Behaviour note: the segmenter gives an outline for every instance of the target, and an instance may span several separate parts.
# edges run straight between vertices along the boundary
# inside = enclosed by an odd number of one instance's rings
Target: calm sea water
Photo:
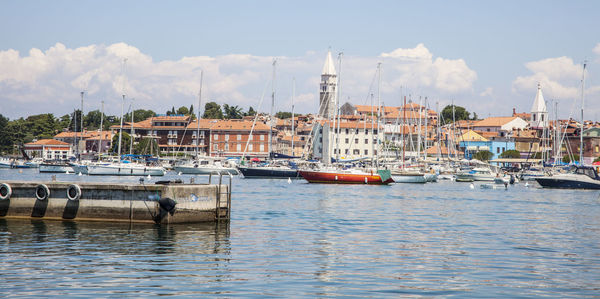
[[[308,184],[302,181],[237,179],[233,181],[232,218],[230,224],[151,225],[0,219],[0,287],[3,296],[69,296],[152,297],[161,295],[227,297],[395,297],[404,296],[427,297],[443,296],[468,297],[596,297],[600,295],[600,191],[549,190],[518,184],[506,190],[470,189],[468,183],[439,182],[422,185],[356,186]],[[0,170],[0,179],[49,180],[50,175],[37,174],[37,170]],[[92,177],[61,174],[58,180],[77,181],[122,181],[137,182],[138,178]],[[190,176],[179,176],[188,182]]]

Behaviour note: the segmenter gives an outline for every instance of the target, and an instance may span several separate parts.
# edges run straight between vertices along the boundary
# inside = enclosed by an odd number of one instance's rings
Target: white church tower
[[[536,96],[533,105],[531,109],[531,114],[530,127],[535,128],[540,128],[548,126],[548,114],[544,98],[541,90],[541,86],[538,82],[538,87]]]
[[[336,100],[337,80],[337,76],[332,57],[331,52],[332,51],[328,51],[325,63],[322,70],[320,86],[320,98],[319,115],[321,118],[330,119],[334,118],[336,114]]]

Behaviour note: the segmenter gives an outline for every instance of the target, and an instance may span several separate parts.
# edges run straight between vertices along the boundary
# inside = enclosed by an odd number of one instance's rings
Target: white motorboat
[[[456,174],[456,181],[462,182],[485,181],[495,181],[496,176],[490,168],[482,167],[474,168],[470,170],[460,172]]]
[[[543,188],[579,189],[600,189],[600,178],[594,168],[582,166],[580,167],[574,167],[567,173],[554,174],[546,177],[539,177],[535,179]]]
[[[61,173],[74,172],[74,170],[72,166],[65,162],[57,161],[52,161],[50,162],[44,162],[39,165],[39,172],[42,173]]]
[[[391,170],[392,179],[393,179],[395,183],[424,183],[428,182],[427,178],[425,174],[419,171],[399,170],[393,170],[392,172]]]
[[[177,164],[173,168],[173,170],[178,173],[187,174],[197,174],[201,175],[216,174],[230,174],[235,175],[239,174],[238,170],[235,167],[228,165],[228,162],[224,160],[204,159],[195,160],[187,161]]]
[[[87,165],[87,175],[104,175],[127,176],[164,176],[165,172],[165,168],[158,166],[150,166],[134,163],[104,163],[100,164],[93,164]]]

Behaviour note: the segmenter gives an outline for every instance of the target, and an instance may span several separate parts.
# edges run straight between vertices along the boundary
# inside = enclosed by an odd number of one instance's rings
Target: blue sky
[[[318,78],[328,47],[335,55],[343,51],[342,98],[357,104],[364,103],[377,62],[383,62],[383,83],[382,98],[386,104],[397,105],[401,94],[411,94],[414,100],[427,96],[433,109],[437,101],[442,106],[454,101],[481,116],[511,114],[513,106],[519,111],[529,111],[535,95],[536,82],[541,81],[546,99],[559,99],[561,117],[574,116],[575,99],[580,99],[581,61],[588,59],[586,79],[586,118],[599,120],[600,72],[600,2],[594,1],[427,1],[172,1],[1,1],[0,10],[0,101],[6,103],[0,113],[11,118],[46,112],[62,115],[71,111],[78,102],[80,89],[87,89],[85,110],[98,109],[100,99],[109,103],[107,113],[120,114],[118,102],[123,77],[127,78],[128,97],[135,98],[135,106],[161,111],[197,102],[199,69],[204,69],[206,79],[203,94],[209,99],[244,107],[257,106],[262,91],[270,77],[272,57],[280,58],[276,86],[278,98],[276,110],[290,110],[291,78],[297,79],[297,112],[316,112],[318,103]],[[128,58],[127,72],[123,76],[119,67],[124,56]],[[31,54],[31,49],[39,49],[40,53]]]

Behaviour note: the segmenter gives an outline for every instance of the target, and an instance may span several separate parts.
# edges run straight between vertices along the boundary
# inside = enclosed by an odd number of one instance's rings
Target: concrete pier
[[[88,182],[83,183],[65,182],[43,182],[5,181],[0,183],[0,218],[28,218],[58,220],[76,220],[163,223],[187,223],[225,221],[229,220],[231,200],[230,185],[218,184],[184,184],[180,183],[158,184],[141,184],[104,183]]]

